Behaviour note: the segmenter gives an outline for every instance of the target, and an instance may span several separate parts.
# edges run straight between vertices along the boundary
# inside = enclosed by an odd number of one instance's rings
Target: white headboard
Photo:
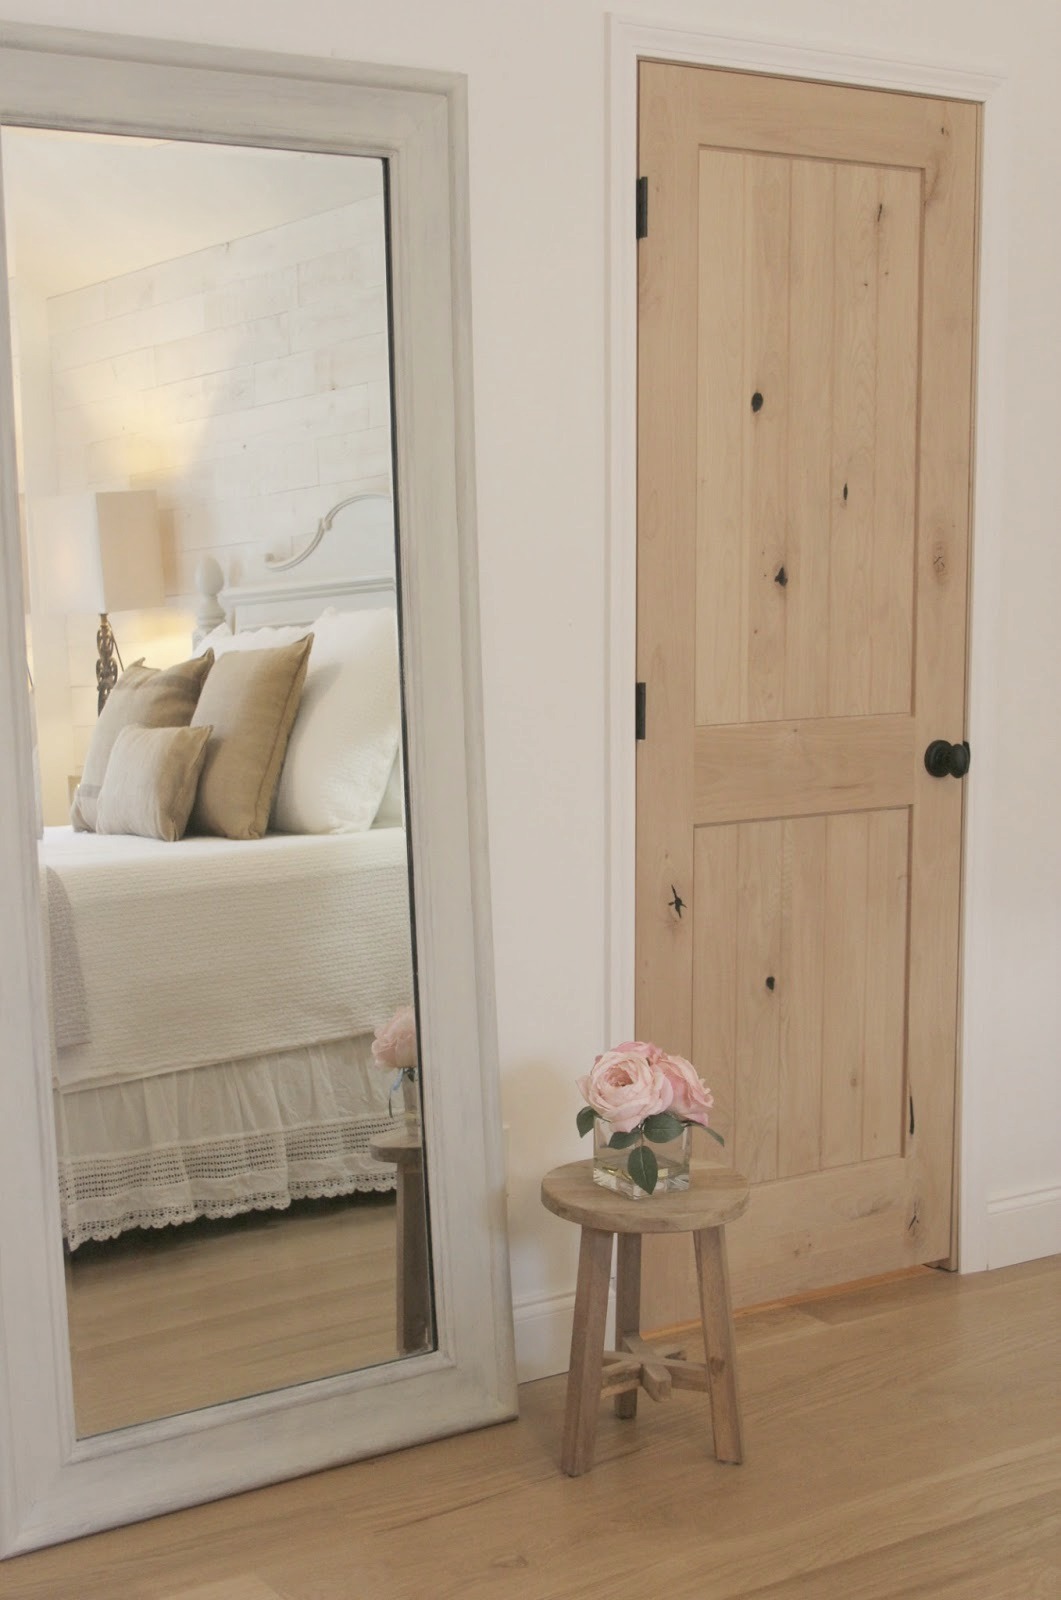
[[[309,624],[327,607],[344,610],[375,607],[393,600],[396,586],[393,506],[390,496],[376,493],[348,497],[325,513],[305,549],[280,563],[266,555],[262,567],[284,573],[260,582],[227,587],[220,564],[211,556],[204,557],[195,570],[199,599],[193,636],[196,646],[213,628],[225,623],[235,632],[266,626]],[[342,527],[333,531],[332,519],[346,508]]]

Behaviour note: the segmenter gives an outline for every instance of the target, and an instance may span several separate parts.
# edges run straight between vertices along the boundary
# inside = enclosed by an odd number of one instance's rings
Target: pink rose
[[[653,1048],[636,1043],[631,1046],[612,1050],[598,1057],[588,1075],[578,1081],[578,1087],[587,1103],[597,1115],[610,1122],[616,1132],[630,1132],[648,1117],[669,1109],[673,1095],[671,1083],[660,1068],[645,1052]]]
[[[654,1064],[658,1064],[664,1057],[664,1052],[654,1043],[639,1041],[629,1041],[613,1046],[613,1052],[638,1054]]]
[[[672,1114],[686,1121],[698,1123],[706,1128],[708,1124],[708,1113],[713,1105],[713,1096],[690,1062],[679,1056],[662,1054],[658,1066],[672,1087],[672,1098],[669,1109]]]
[[[406,1006],[399,1009],[387,1023],[376,1029],[371,1049],[375,1065],[394,1071],[415,1067],[417,1063],[417,1041],[415,1017],[412,1006]]]

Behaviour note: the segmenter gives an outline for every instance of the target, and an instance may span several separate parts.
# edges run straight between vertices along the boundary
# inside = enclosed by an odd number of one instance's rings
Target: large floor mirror
[[[433,1346],[427,1200],[422,1152],[405,805],[393,515],[383,162],[371,159],[17,128],[4,132],[2,152],[35,735],[44,829],[38,848],[47,917],[58,1171],[77,1434],[85,1435],[415,1354]],[[228,778],[223,816],[161,815],[129,786],[159,795],[152,747],[186,745],[202,786],[228,735],[204,734],[214,696],[253,695],[273,750],[284,705],[298,695],[264,838],[252,839]],[[173,715],[192,714],[191,734],[160,732],[126,757],[122,726],[170,714],[158,674],[187,688]],[[223,571],[224,619],[206,632],[185,599],[207,571]],[[108,691],[97,683],[99,614],[131,669]],[[300,561],[300,539],[345,500],[325,543]]]
[[[25,29],[0,49],[6,118],[0,131],[10,367],[4,378],[5,727],[13,750],[0,849],[21,891],[3,933],[1,983],[15,1002],[5,1048],[0,1260],[9,1461],[2,1553],[514,1413],[486,905],[465,322],[461,85],[411,74],[120,42]]]

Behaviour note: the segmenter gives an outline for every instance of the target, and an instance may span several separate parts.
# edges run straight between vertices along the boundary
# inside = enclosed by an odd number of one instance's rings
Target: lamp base
[[[114,636],[107,615],[101,612],[99,627],[97,633],[97,645],[98,657],[96,665],[97,697],[97,715],[101,714],[108,697],[118,679],[118,666],[115,657],[116,648]]]

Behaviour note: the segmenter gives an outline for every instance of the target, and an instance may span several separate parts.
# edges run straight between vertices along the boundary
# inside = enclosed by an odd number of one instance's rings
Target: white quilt
[[[269,836],[257,842],[192,837],[175,844],[130,837],[76,834],[70,828],[49,828],[41,845],[41,865],[61,878],[81,968],[88,1038],[57,1050],[57,1086],[109,1083],[344,1038],[371,1030],[413,999],[405,832],[397,827],[347,835]]]

